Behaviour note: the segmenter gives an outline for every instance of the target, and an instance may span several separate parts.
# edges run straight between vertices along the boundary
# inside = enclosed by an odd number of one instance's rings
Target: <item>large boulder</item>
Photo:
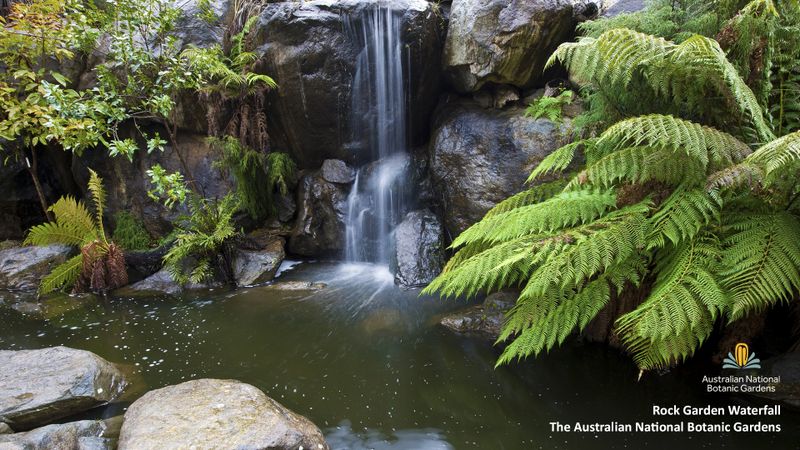
[[[253,386],[233,380],[199,379],[151,391],[133,403],[126,412],[119,440],[119,450],[214,448],[233,448],[290,450],[305,449],[329,449],[320,430],[309,420],[289,410]]]
[[[568,124],[560,126],[545,119],[535,120],[524,115],[524,109],[515,107],[502,110],[484,109],[473,103],[464,101],[456,101],[442,108],[438,115],[437,126],[431,141],[430,167],[432,179],[442,198],[445,227],[452,238],[480,219],[495,204],[522,190],[529,174],[543,158],[565,143]]]
[[[169,172],[179,171],[187,177],[177,154],[172,147],[167,146],[163,151],[155,151],[149,154],[145,151],[138,151],[131,162],[122,157],[111,158],[103,151],[88,151],[73,160],[72,171],[80,186],[86,186],[89,168],[95,170],[103,179],[107,194],[106,213],[111,216],[120,211],[128,211],[142,220],[145,227],[150,234],[156,236],[164,235],[171,230],[170,222],[176,219],[180,211],[168,209],[148,196],[148,191],[153,188],[146,173],[154,164],[159,164]],[[195,134],[180,135],[179,142],[180,150],[203,196],[209,198],[222,197],[233,188],[233,180],[226,172],[213,166],[221,155],[211,149],[203,136]]]
[[[337,256],[345,246],[345,220],[347,212],[347,199],[349,191],[349,186],[328,182],[317,172],[303,175],[298,188],[297,199],[298,208],[296,221],[290,237],[288,249],[293,254],[304,256]]]
[[[398,285],[405,287],[416,287],[423,286],[431,282],[441,271],[444,261],[444,249],[443,228],[439,218],[428,210],[420,210],[409,212],[395,230],[395,255],[396,267],[395,280]]]
[[[500,335],[507,313],[514,305],[519,293],[512,291],[502,291],[488,296],[482,304],[472,306],[463,310],[446,315],[440,320],[440,324],[446,328],[458,333],[480,336],[495,341]]]
[[[0,421],[8,424],[15,430],[19,431],[42,425],[67,416],[85,411],[96,406],[107,403],[117,398],[127,384],[124,376],[114,365],[90,352],[64,347],[54,347],[36,350],[0,351]]]
[[[263,249],[255,250],[249,250],[239,249],[235,252],[232,264],[235,279],[238,286],[248,286],[267,282],[272,280],[285,257],[284,242],[282,239],[275,239],[267,244]]]
[[[275,148],[289,150],[302,168],[317,169],[325,159],[339,159],[351,163],[369,156],[371,149],[364,149],[352,138],[355,125],[351,122],[352,94],[356,60],[361,46],[350,35],[353,31],[351,26],[361,21],[365,12],[379,5],[401,16],[400,39],[405,43],[403,59],[408,66],[404,71],[409,109],[409,133],[412,143],[420,144],[427,138],[429,121],[439,90],[441,42],[440,31],[441,20],[432,4],[424,0],[341,0],[312,0],[314,1],[273,3],[265,7],[256,26],[257,53],[263,60],[258,70],[270,74],[280,87],[267,95],[267,109],[271,140]]]
[[[60,450],[113,449],[113,440],[104,437],[107,431],[105,422],[101,420],[84,420],[70,423],[49,425],[26,432],[0,435],[0,450]]]
[[[48,246],[34,246],[14,247],[0,251],[0,289],[30,291],[35,291],[43,277],[49,274],[51,270],[68,259],[72,250],[70,247],[61,245],[52,245]]]
[[[474,92],[487,83],[498,84],[509,84],[523,89],[541,81],[545,63],[557,46],[571,38],[579,21],[595,17],[599,11],[597,5],[581,0],[453,0],[443,58],[446,78],[460,92]]]

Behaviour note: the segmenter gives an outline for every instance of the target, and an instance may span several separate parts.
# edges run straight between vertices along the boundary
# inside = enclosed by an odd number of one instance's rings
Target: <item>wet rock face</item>
[[[336,256],[342,251],[345,241],[345,219],[347,212],[346,205],[349,187],[327,181],[318,173],[311,173],[303,176],[298,189],[297,200],[298,209],[296,221],[289,242],[289,251],[294,254],[305,256]]]
[[[68,259],[72,250],[69,246],[58,245],[40,247],[36,246],[14,247],[0,251],[0,289],[27,291],[36,291],[42,278],[49,274],[51,270]]]
[[[596,16],[598,8],[594,3],[572,0],[453,0],[448,33],[444,50],[445,77],[454,88],[461,92],[474,92],[486,84],[508,84],[523,88],[540,81],[547,59],[559,44],[571,38],[579,21]]]
[[[280,86],[267,96],[267,111],[273,148],[289,151],[302,168],[318,169],[325,159],[339,159],[349,163],[362,162],[371,152],[352,140],[350,115],[357,46],[348,36],[343,20],[346,16],[356,17],[366,9],[378,5],[386,6],[402,16],[402,37],[407,52],[403,56],[407,65],[407,96],[409,100],[409,130],[412,143],[421,144],[427,136],[429,119],[438,95],[442,41],[440,37],[441,20],[430,3],[423,0],[400,0],[391,2],[371,0],[315,0],[302,2],[284,2],[267,5],[254,29],[258,46],[256,52],[262,59],[263,65],[257,69],[273,77]]]
[[[26,432],[0,435],[0,449],[7,450],[31,450],[106,449],[113,449],[113,440],[102,437],[106,431],[106,424],[100,420],[86,420],[61,424],[49,425]]]
[[[524,116],[524,109],[515,107],[503,110],[485,109],[468,101],[457,101],[442,108],[438,116],[438,125],[431,140],[431,173],[434,184],[442,197],[445,227],[451,237],[455,237],[469,226],[482,218],[485,213],[497,203],[522,190],[527,177],[541,160],[564,143],[564,126],[560,127],[545,119],[535,120]]]
[[[443,228],[441,223],[437,216],[427,210],[409,212],[405,218],[395,230],[395,238],[396,246],[395,251],[396,269],[395,280],[397,284],[403,287],[417,287],[427,285],[440,273],[444,262],[444,251]]]
[[[90,352],[63,347],[54,347],[38,350],[0,351],[0,421],[8,424],[15,430],[19,431],[42,425],[64,417],[82,412],[115,399],[126,385],[125,377],[114,365]]]
[[[457,333],[476,334],[495,341],[500,335],[507,311],[513,307],[518,296],[517,292],[504,291],[489,295],[483,303],[443,317],[440,321],[441,325]]]
[[[329,182],[347,184],[351,183],[355,180],[356,174],[355,170],[348,166],[344,161],[332,159],[328,159],[323,162],[321,170],[321,174],[324,179]]]
[[[306,449],[325,450],[329,448],[318,428],[306,418],[287,409],[253,386],[233,380],[199,379],[149,392],[131,405],[125,415],[118,446],[119,450],[211,448],[238,448],[287,450]]]

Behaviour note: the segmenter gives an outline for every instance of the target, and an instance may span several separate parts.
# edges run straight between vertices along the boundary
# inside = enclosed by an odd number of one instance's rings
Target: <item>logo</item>
[[[723,363],[723,369],[761,369],[760,359],[756,358],[754,353],[750,353],[749,346],[745,343],[738,343],[735,348],[734,352],[729,352]]]

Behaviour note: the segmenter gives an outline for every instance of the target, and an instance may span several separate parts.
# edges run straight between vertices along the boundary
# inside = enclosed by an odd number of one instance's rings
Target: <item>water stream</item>
[[[387,266],[390,261],[391,231],[400,220],[406,200],[404,195],[406,180],[404,173],[407,166],[406,145],[406,94],[404,78],[404,47],[401,37],[402,13],[385,6],[377,6],[363,10],[359,15],[343,17],[343,21],[347,36],[361,49],[356,60],[352,93],[351,126],[354,142],[369,150],[373,163],[366,165],[359,170],[347,202],[346,235],[346,261],[372,262]]]
[[[639,383],[633,362],[613,350],[571,342],[553,352],[517,366],[493,368],[499,351],[486,340],[456,335],[436,325],[439,315],[466,305],[462,302],[425,297],[395,287],[388,271],[371,266],[304,263],[282,274],[279,280],[302,280],[328,283],[322,291],[286,291],[267,286],[239,290],[188,294],[182,297],[111,298],[106,306],[99,302],[44,320],[0,305],[0,349],[23,349],[62,345],[89,350],[113,362],[128,365],[134,375],[133,398],[147,390],[202,377],[237,379],[255,385],[273,398],[317,423],[335,450],[396,449],[400,450],[481,449],[634,449],[727,448],[732,449],[795,448],[800,439],[797,416],[787,411],[777,420],[785,431],[779,435],[759,434],[556,434],[550,432],[548,421],[633,421],[650,419],[652,404],[725,404],[736,400],[699,393],[700,382],[673,374],[647,377]],[[107,416],[122,413],[128,402],[122,402],[94,413]]]

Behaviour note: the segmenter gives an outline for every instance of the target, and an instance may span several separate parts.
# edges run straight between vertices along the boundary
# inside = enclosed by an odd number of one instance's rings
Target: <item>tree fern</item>
[[[650,219],[652,224],[652,232],[648,239],[648,248],[652,249],[665,247],[669,241],[672,245],[678,245],[682,242],[693,239],[702,229],[714,220],[718,220],[722,205],[719,197],[702,189],[688,189],[681,187],[673,192],[663,203]]]

